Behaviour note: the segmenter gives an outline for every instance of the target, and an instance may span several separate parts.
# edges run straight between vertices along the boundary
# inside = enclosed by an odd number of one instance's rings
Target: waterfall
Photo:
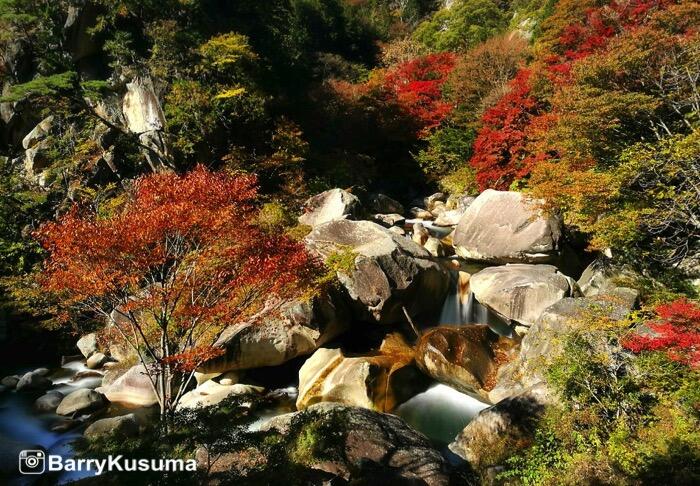
[[[471,274],[463,271],[452,271],[451,276],[451,289],[445,301],[440,315],[439,324],[444,325],[487,324],[497,334],[508,337],[513,335],[512,325],[505,319],[477,300],[470,289],[469,282]]]

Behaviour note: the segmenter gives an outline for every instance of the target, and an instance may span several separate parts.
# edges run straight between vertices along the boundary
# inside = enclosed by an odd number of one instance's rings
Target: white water
[[[453,441],[461,431],[480,411],[489,406],[468,395],[461,393],[446,385],[436,384],[423,393],[415,396],[398,407],[394,413],[402,418],[411,426],[424,434],[430,439],[439,444],[447,444]]]

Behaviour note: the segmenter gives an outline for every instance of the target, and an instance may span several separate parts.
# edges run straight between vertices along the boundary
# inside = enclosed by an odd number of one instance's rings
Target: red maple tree
[[[700,366],[700,306],[686,299],[680,299],[673,302],[657,306],[655,311],[659,319],[646,323],[647,333],[634,333],[623,340],[621,345],[635,353],[646,351],[661,351],[666,353],[670,359],[695,367]]]
[[[319,266],[300,243],[283,236],[269,234],[256,226],[256,177],[212,172],[200,166],[186,175],[156,174],[138,179],[126,203],[111,214],[101,215],[75,207],[58,221],[44,224],[36,234],[48,253],[42,282],[45,288],[65,296],[65,303],[107,318],[121,338],[133,348],[146,368],[163,416],[171,413],[191,381],[196,368],[222,351],[213,344],[229,325],[261,317],[275,309],[280,300],[297,296],[313,281]]]

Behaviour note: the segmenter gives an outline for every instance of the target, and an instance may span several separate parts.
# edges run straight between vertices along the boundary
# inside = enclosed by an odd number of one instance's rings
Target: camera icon
[[[22,450],[19,455],[19,472],[22,474],[42,474],[45,470],[45,452],[41,450]]]

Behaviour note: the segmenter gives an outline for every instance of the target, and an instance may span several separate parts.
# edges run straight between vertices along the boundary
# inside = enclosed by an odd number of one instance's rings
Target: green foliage
[[[436,180],[454,171],[461,165],[470,158],[472,145],[476,134],[473,129],[460,126],[451,126],[447,125],[433,131],[427,138],[427,147],[416,154],[416,159],[429,180]]]
[[[414,38],[436,51],[454,51],[465,50],[503,31],[508,24],[508,14],[499,8],[495,1],[489,0],[457,0],[452,7],[440,10],[429,19],[420,24],[413,34]]]
[[[0,97],[0,102],[15,102],[23,100],[27,98],[36,96],[43,97],[52,97],[75,89],[77,73],[69,71],[58,74],[39,77],[22,84],[13,85],[7,95]]]

